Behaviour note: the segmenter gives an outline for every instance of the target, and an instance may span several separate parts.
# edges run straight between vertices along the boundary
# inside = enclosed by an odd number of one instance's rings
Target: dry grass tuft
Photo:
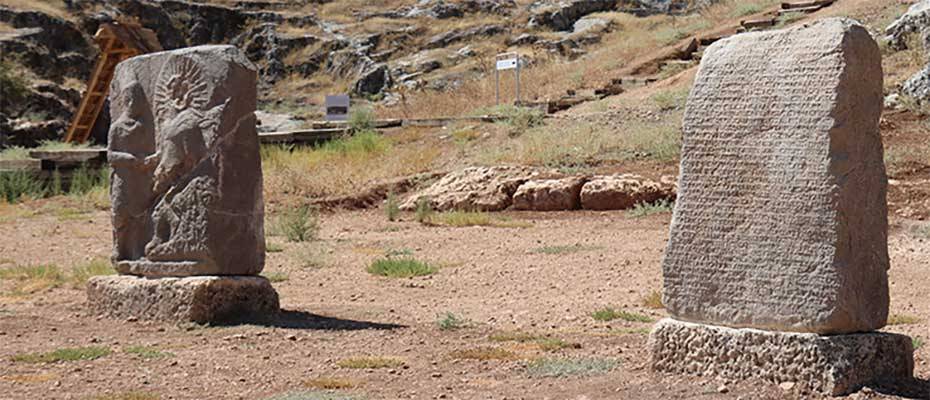
[[[347,358],[336,362],[338,367],[352,369],[369,369],[392,368],[402,367],[405,363],[400,359],[389,357],[356,357],[352,358]]]
[[[457,350],[450,353],[450,357],[454,359],[467,360],[479,360],[483,361],[492,360],[515,360],[520,359],[518,355],[510,351],[504,349],[491,347],[477,347],[477,348]]]
[[[330,377],[322,377],[316,378],[304,382],[304,386],[315,389],[333,390],[342,389],[350,389],[359,386],[357,382],[346,378]]]

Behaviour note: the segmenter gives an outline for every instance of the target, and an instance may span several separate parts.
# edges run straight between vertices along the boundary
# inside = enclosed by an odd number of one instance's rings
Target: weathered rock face
[[[580,199],[582,208],[589,210],[620,210],[632,208],[638,203],[651,203],[662,199],[675,200],[675,190],[673,180],[658,182],[633,174],[619,174],[621,175],[597,176],[592,178],[581,188]]]
[[[513,208],[517,210],[550,211],[573,210],[580,208],[581,204],[580,197],[581,190],[586,178],[580,177],[570,177],[572,178],[535,180],[528,181],[520,186],[513,195]]]
[[[265,277],[253,276],[213,276],[151,279],[123,275],[119,276],[100,276],[90,279],[87,288],[87,303],[92,313],[120,319],[132,318],[178,322],[211,323],[222,323],[269,320],[275,317],[279,310],[279,298],[269,281]]]
[[[532,16],[529,23],[530,26],[545,26],[558,31],[572,30],[576,21],[589,14],[597,12],[613,10],[618,4],[618,0],[573,0],[566,2],[561,2],[551,5],[546,4],[542,5],[535,5],[538,9]]]
[[[866,29],[851,20],[829,19],[783,31],[741,34],[715,43],[706,51],[688,102],[684,123],[680,187],[663,267],[665,282],[664,301],[672,318],[735,327],[830,334],[870,331],[884,326],[888,313],[886,179],[878,125],[882,104],[882,75],[880,50]]]
[[[741,379],[752,378],[776,383],[795,382],[800,393],[813,392],[836,396],[855,392],[866,384],[912,378],[914,366],[911,339],[904,335],[881,332],[826,336],[808,333],[771,332],[749,329],[737,329],[665,319],[657,323],[649,340],[653,368],[667,372]]]
[[[512,203],[512,198],[518,187],[531,179],[551,176],[555,176],[556,172],[548,171],[542,171],[527,167],[471,167],[448,174],[425,190],[411,196],[401,205],[401,209],[408,210],[416,209],[418,199],[426,197],[433,209],[442,211],[454,210],[499,211],[510,207]]]
[[[901,50],[907,48],[907,37],[912,34],[920,34],[923,40],[923,44],[926,49],[930,48],[930,0],[923,0],[914,4],[899,18],[885,29],[886,39],[889,45],[894,49]]]
[[[109,160],[113,169],[111,193],[113,208],[114,242],[114,261],[120,273],[149,276],[231,275],[255,275],[263,269],[264,259],[262,178],[254,111],[256,106],[256,68],[233,46],[202,46],[135,57],[118,64],[110,92],[112,124],[109,134]]]

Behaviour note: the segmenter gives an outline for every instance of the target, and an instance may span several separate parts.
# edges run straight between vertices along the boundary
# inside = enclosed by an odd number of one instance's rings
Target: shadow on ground
[[[912,379],[885,383],[870,388],[876,392],[885,395],[896,396],[911,399],[930,399],[930,380],[926,380],[917,378]]]
[[[349,331],[362,330],[390,330],[407,327],[404,325],[363,321],[358,321],[318,315],[302,311],[286,310],[282,310],[277,316],[260,320],[248,320],[230,321],[220,324],[220,326],[226,326],[246,324],[287,329],[314,330]]]

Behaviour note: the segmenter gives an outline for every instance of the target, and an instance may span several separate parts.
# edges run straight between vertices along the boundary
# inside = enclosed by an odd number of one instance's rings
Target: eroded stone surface
[[[572,178],[554,179],[530,180],[520,186],[513,195],[513,208],[517,210],[552,211],[567,210],[575,210],[581,207],[580,193],[586,178],[582,177],[570,177]]]
[[[687,105],[684,123],[680,186],[663,268],[665,281],[664,302],[675,319],[729,326],[818,333],[847,333],[873,330],[884,326],[888,312],[886,178],[878,126],[882,103],[882,72],[879,48],[866,29],[851,20],[829,19],[782,31],[740,34],[713,44],[706,52]]]
[[[793,382],[798,390],[819,392],[831,395],[841,395],[853,392],[866,385],[901,379],[910,379],[914,370],[913,348],[909,336],[888,333],[863,333],[826,336],[809,333],[774,332],[751,329],[737,329],[665,319],[656,324],[649,338],[652,368],[658,371],[706,376],[715,376],[736,379],[761,379],[776,383]]]
[[[674,179],[663,179],[660,183],[635,174],[620,174],[618,175],[595,176],[585,183],[580,193],[582,208],[590,210],[620,210],[632,208],[639,203],[651,203],[662,199],[674,200],[675,196]]]
[[[256,97],[256,72],[254,66],[233,46],[201,46],[131,58],[117,66],[110,93],[112,123],[109,135],[109,161],[113,169],[111,192],[114,233],[113,259],[120,273],[150,276],[230,275],[252,275],[260,272],[264,264],[262,177],[255,117]]]
[[[279,309],[278,295],[266,278],[254,276],[204,276],[180,278],[150,278],[123,275],[94,277],[87,284],[88,307],[92,313],[118,318],[131,318],[183,322],[210,323],[235,322],[253,320],[262,320],[274,317]]]
[[[400,207],[404,210],[415,210],[419,198],[426,198],[433,209],[442,211],[451,210],[497,211],[511,207],[512,197],[520,185],[532,179],[555,177],[559,174],[554,171],[541,170],[529,167],[503,166],[496,167],[471,167],[450,173],[429,187],[409,197]]]

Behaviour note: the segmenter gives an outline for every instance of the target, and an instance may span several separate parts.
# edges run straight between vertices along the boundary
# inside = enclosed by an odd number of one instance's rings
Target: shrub
[[[46,192],[43,183],[32,172],[23,170],[17,170],[15,171],[8,171],[0,172],[0,198],[9,203],[16,203],[24,196],[35,198],[45,197]]]
[[[389,258],[375,260],[367,269],[369,273],[382,276],[394,278],[406,278],[429,275],[434,273],[438,270],[429,264],[410,258],[401,258],[399,259]]]
[[[432,216],[434,212],[430,203],[429,198],[424,196],[417,199],[416,205],[416,209],[415,214],[417,222],[424,224],[429,223]]]
[[[319,218],[317,210],[306,205],[303,205],[286,211],[278,218],[277,225],[278,230],[291,242],[304,242],[316,238],[319,230]]]
[[[469,321],[466,319],[455,314],[451,312],[446,312],[446,313],[439,315],[436,322],[439,329],[444,331],[461,329],[469,325]]]
[[[400,213],[399,201],[396,196],[393,192],[389,192],[387,196],[385,207],[385,213],[388,220],[392,222],[397,220]]]
[[[96,188],[109,188],[109,169],[105,168],[99,169],[91,169],[81,165],[81,167],[72,172],[70,186],[68,192],[71,195],[79,196],[87,194]]]
[[[372,131],[375,129],[375,117],[372,109],[365,107],[357,107],[352,109],[348,118],[348,123],[350,131],[355,134]]]

